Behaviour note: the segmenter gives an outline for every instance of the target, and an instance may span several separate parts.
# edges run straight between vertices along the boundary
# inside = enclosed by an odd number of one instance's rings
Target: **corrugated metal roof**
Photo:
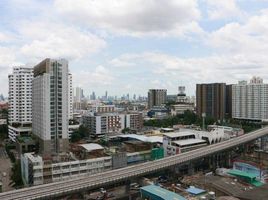
[[[191,194],[198,195],[203,193],[206,192],[205,190],[194,187],[188,187],[190,188],[186,189],[187,192]]]
[[[228,173],[232,175],[244,177],[252,179],[257,177],[256,176],[256,175],[251,173],[243,172],[245,171],[235,170],[230,170]]]
[[[147,186],[141,187],[141,191],[144,191],[153,195],[157,196],[162,199],[165,200],[185,200],[187,199],[175,193],[160,187],[155,185],[149,185]]]
[[[201,139],[187,139],[183,140],[173,141],[173,143],[174,143],[181,146],[186,145],[197,144],[202,143],[206,143],[206,141]]]
[[[79,145],[81,146],[87,150],[88,151],[99,150],[104,149],[101,145],[94,143],[90,143],[86,144],[83,144]]]

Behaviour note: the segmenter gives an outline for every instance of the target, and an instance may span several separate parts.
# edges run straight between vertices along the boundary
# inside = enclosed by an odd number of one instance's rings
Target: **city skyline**
[[[0,83],[3,87],[1,91],[7,97],[8,85],[8,79],[7,74],[11,73],[12,67],[24,65],[34,66],[45,58],[66,58],[69,62],[70,71],[73,75],[73,87],[81,86],[87,95],[95,91],[97,95],[104,94],[106,90],[112,95],[133,94],[140,94],[145,97],[149,88],[164,88],[168,90],[168,94],[176,94],[178,85],[185,85],[187,94],[195,95],[195,83],[212,82],[237,83],[238,80],[248,80],[253,76],[261,76],[266,83],[268,78],[266,66],[268,62],[267,54],[268,28],[268,2],[259,0],[241,1],[230,0],[224,1],[198,0],[178,1],[152,1],[144,3],[139,0],[132,1],[120,0],[107,3],[103,1],[79,1],[79,5],[72,1],[65,1],[61,0],[40,2],[31,0],[23,1],[12,0],[0,2],[0,17],[2,22],[0,26]]]

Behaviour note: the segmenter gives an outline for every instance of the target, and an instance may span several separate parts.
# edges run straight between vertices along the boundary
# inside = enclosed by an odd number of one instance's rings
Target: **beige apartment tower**
[[[69,102],[70,94],[69,84],[70,80],[69,81],[70,76],[68,68],[68,61],[64,59],[55,60],[47,58],[35,66],[33,71],[34,75],[32,88],[33,88],[32,95],[33,93],[32,106],[32,130],[33,134],[37,136],[39,140],[40,146],[40,152],[45,155],[49,155],[67,151],[69,146],[68,135]]]

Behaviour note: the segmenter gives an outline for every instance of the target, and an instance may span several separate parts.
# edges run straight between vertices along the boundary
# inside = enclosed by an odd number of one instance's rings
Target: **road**
[[[0,194],[0,199],[11,200],[42,199],[51,198],[65,194],[71,193],[86,189],[90,189],[103,187],[105,185],[110,184],[146,174],[164,169],[172,166],[181,164],[204,157],[208,155],[228,149],[256,139],[263,136],[268,135],[268,128],[264,128],[258,130],[236,138],[226,141],[201,148],[196,150],[168,157],[158,160],[148,162],[136,165],[92,175],[82,177],[78,177],[74,179],[70,179],[65,181],[58,182],[36,186],[8,192]]]
[[[0,147],[0,179],[3,185],[2,186],[2,191],[4,192],[9,191],[14,189],[8,184],[11,182],[10,177],[12,165],[8,156],[4,148],[5,147]]]

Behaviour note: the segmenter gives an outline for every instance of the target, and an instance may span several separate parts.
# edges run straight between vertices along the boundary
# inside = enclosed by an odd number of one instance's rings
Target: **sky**
[[[240,80],[248,80],[253,76],[260,76],[268,83],[268,0],[145,0],[22,0],[0,0],[0,92],[7,96],[8,92],[8,76],[14,66],[34,66],[46,58],[66,58],[69,62],[69,68],[73,76],[73,86],[83,87],[85,95],[89,95],[93,91],[99,96],[103,96],[107,89],[109,95],[119,95],[127,94],[146,95],[148,90],[152,88],[166,88],[169,94],[177,94],[179,84],[185,86],[187,94],[194,95],[196,83],[203,83],[224,82],[228,84],[236,83]]]

